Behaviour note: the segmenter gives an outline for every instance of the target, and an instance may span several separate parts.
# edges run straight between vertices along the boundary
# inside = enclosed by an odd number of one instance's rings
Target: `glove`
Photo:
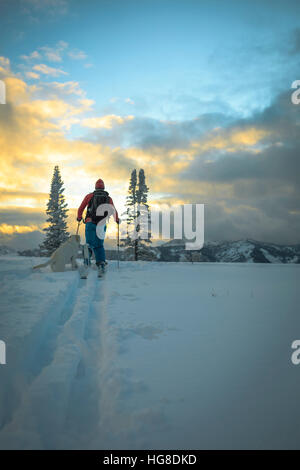
[[[81,222],[82,218],[83,217],[77,217],[77,221],[80,222]]]
[[[119,225],[121,222],[121,220],[119,219],[115,222]]]

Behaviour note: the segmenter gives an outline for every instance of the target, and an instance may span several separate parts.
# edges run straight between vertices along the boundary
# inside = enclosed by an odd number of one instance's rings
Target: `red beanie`
[[[104,183],[102,179],[98,179],[95,184],[95,189],[104,189],[105,187]]]

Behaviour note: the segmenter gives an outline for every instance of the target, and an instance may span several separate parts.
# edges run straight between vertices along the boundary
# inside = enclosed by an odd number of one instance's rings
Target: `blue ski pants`
[[[96,231],[97,225],[92,222],[87,222],[85,227],[85,231],[86,243],[91,247],[95,254],[96,262],[97,263],[106,261],[105,260],[104,239],[100,239],[97,235]],[[106,224],[104,227],[104,232],[106,232]]]

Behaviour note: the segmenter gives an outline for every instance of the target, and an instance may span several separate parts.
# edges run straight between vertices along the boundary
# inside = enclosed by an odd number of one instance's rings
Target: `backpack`
[[[103,204],[109,204],[110,200],[109,193],[105,191],[102,189],[98,189],[94,191],[93,196],[89,202],[87,210],[86,217],[91,219],[93,223],[97,224],[100,221],[106,217],[107,217],[108,213],[106,210],[104,213],[105,214],[101,216],[97,216],[96,213],[98,207]]]

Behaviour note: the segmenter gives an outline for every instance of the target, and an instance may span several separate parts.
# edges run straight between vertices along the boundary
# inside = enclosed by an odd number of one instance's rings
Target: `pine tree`
[[[135,259],[136,250],[135,247],[135,241],[130,236],[134,226],[136,217],[137,191],[137,172],[135,168],[131,173],[130,181],[128,191],[128,195],[126,198],[126,210],[125,214],[121,214],[126,216],[127,234],[126,238],[122,240],[122,245],[125,249],[125,255],[126,259]]]
[[[126,197],[127,215],[127,235],[130,228],[130,227],[134,222],[136,218],[136,214],[137,194],[137,173],[136,169],[134,169],[131,174],[130,182],[128,192],[128,196]]]
[[[65,201],[63,183],[60,173],[59,167],[55,165],[51,185],[50,193],[46,211],[48,226],[43,230],[47,233],[45,239],[42,245],[40,246],[42,255],[50,256],[60,245],[66,241],[69,235],[67,231],[67,221],[66,223],[68,209]]]
[[[146,179],[144,170],[140,169],[138,178],[137,201],[137,217],[139,218],[139,222],[137,226],[138,237],[137,240],[137,255],[138,259],[145,260],[151,260],[156,258],[151,249],[149,245],[152,243],[151,238],[150,219],[151,215],[150,210],[148,203],[148,197],[149,189],[146,183]]]
[[[151,243],[150,220],[150,211],[148,203],[148,195],[149,189],[146,184],[145,173],[143,169],[140,169],[137,182],[137,172],[135,168],[131,174],[130,182],[126,202],[127,209],[125,213],[127,222],[127,238],[121,243],[125,248],[125,258],[137,261],[138,259],[149,260],[154,259],[154,255],[149,247],[149,243]]]

